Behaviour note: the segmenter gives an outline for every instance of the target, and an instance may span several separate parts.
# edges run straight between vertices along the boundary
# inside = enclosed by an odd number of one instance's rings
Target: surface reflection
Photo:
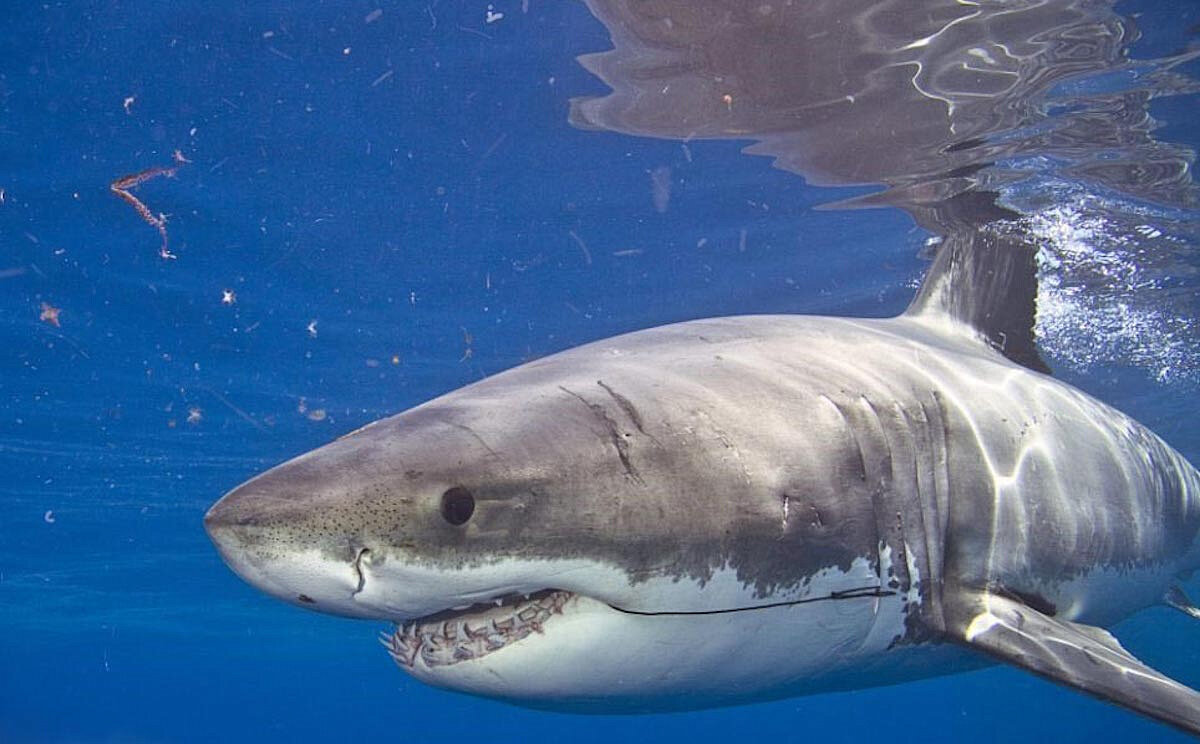
[[[1153,61],[1132,60],[1128,51],[1140,35],[1133,21],[1115,12],[1112,3],[1059,0],[1000,2],[821,0],[816,2],[712,0],[588,0],[590,10],[610,31],[614,49],[580,57],[580,62],[613,89],[609,95],[574,99],[570,119],[576,126],[658,138],[754,140],[746,153],[773,157],[776,165],[819,185],[883,185],[882,190],[839,203],[846,207],[890,205],[903,209],[965,262],[974,250],[1012,250],[1015,270],[1054,272],[1055,282],[1042,281],[1039,335],[1057,332],[1072,343],[1042,343],[1060,362],[1080,368],[1096,361],[1138,364],[1164,380],[1164,368],[1188,374],[1200,369],[1194,358],[1177,352],[1195,333],[1195,269],[1190,258],[1198,193],[1191,177],[1192,149],[1157,139],[1149,105],[1154,97],[1196,93],[1200,86],[1179,68],[1196,50]],[[1122,261],[1146,281],[1094,276],[1095,257],[1054,240],[1055,227],[1096,219],[1086,206],[1097,193],[1115,194],[1125,212],[1150,204],[1160,222],[1177,225],[1175,240],[1159,241],[1143,224],[1129,242]],[[1088,339],[1117,333],[1132,343],[1110,345],[1107,359],[1087,355]],[[1121,304],[1121,313],[1095,325],[1098,307]],[[1113,235],[1093,235],[1099,251],[1112,251]],[[1117,227],[1121,211],[1110,204],[1105,223]],[[1158,281],[1164,276],[1192,276],[1183,284]]]

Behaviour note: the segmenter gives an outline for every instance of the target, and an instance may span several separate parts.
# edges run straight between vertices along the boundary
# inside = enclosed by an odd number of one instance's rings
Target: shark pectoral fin
[[[1200,735],[1200,694],[1145,665],[1125,650],[1113,636],[1103,629],[1052,618],[1014,599],[984,591],[966,593],[946,606],[947,632],[952,639],[1002,661],[1020,667],[1051,680],[1125,707],[1193,734]]]
[[[1180,611],[1195,619],[1200,619],[1200,609],[1187,596],[1179,586],[1172,586],[1166,593],[1163,599],[1164,603],[1171,607]]]

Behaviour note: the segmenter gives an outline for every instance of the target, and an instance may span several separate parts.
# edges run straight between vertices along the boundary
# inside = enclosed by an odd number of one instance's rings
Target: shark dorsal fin
[[[996,205],[994,195],[985,193],[966,193],[953,198],[939,206],[925,219],[946,234],[916,296],[905,313],[906,317],[918,319],[949,319],[973,333],[1012,361],[1039,372],[1049,372],[1036,347],[1035,330],[1037,291],[1037,250],[1012,212]]]

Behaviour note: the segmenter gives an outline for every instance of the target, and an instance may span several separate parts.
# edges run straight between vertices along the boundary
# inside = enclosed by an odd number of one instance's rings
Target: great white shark
[[[994,243],[944,248],[907,313],[885,320],[777,315],[700,319],[610,338],[529,362],[370,425],[257,476],[223,497],[205,516],[205,526],[225,561],[239,576],[270,595],[311,610],[396,623],[384,644],[403,670],[432,685],[542,708],[587,711],[679,710],[886,684],[1005,662],[1194,733],[1200,732],[1200,695],[1132,657],[1103,627],[1164,601],[1195,615],[1175,580],[1200,565],[1200,475],[1178,452],[1130,417],[1046,373],[1031,345],[1033,260]]]

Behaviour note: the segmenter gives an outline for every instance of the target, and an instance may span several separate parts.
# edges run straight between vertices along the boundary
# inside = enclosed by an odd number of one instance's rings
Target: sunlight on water
[[[1027,228],[1040,247],[1037,331],[1041,348],[1053,358],[1083,373],[1102,365],[1133,365],[1161,383],[1195,383],[1200,377],[1200,339],[1192,293],[1185,288],[1194,282],[1197,268],[1184,260],[1195,240],[1181,231],[1186,225],[1173,220],[1167,210],[1138,206],[1064,186],[1049,189],[1059,195],[1054,202],[1028,212]]]

